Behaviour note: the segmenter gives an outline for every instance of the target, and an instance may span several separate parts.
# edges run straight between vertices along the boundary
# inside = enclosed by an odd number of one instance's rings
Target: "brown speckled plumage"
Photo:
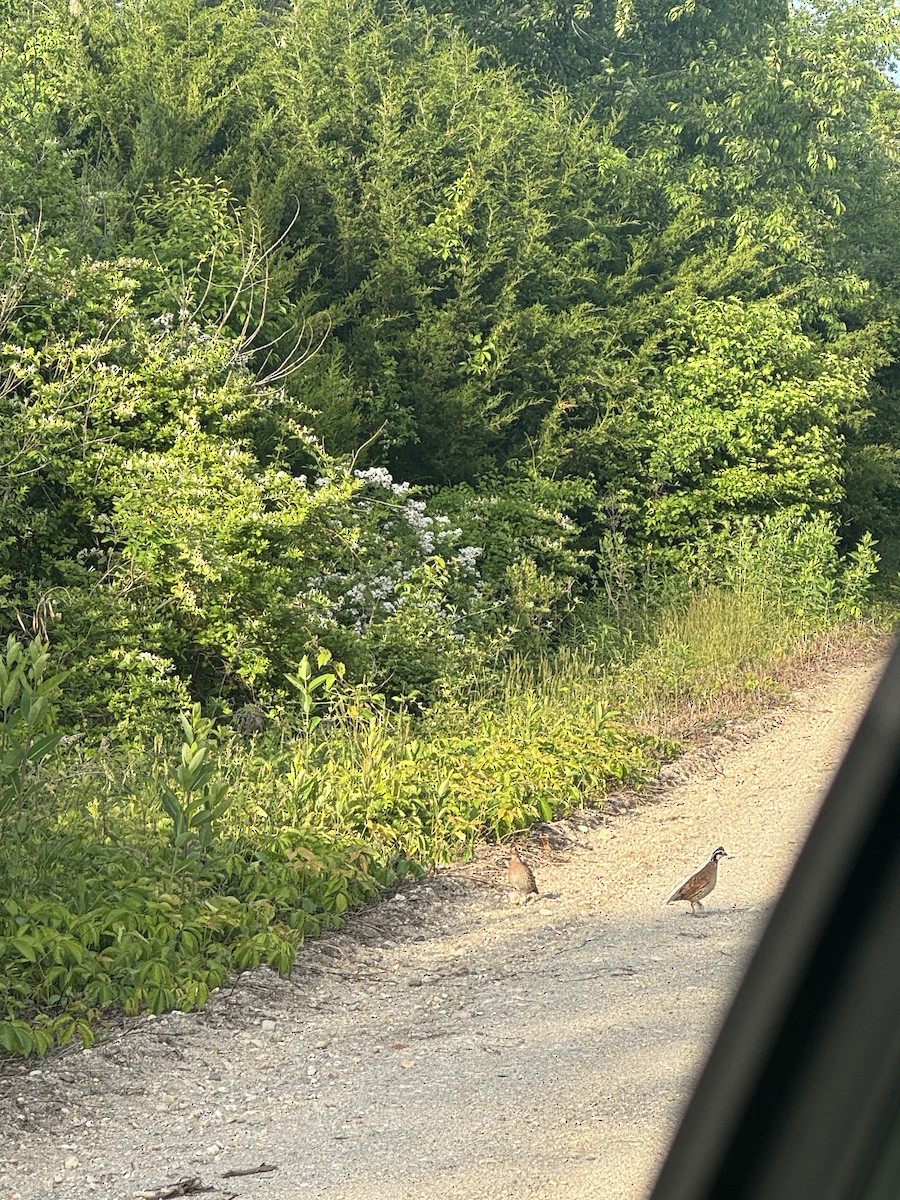
[[[510,861],[507,873],[507,879],[510,887],[521,895],[526,897],[530,894],[537,894],[538,890],[532,870],[521,858],[518,852],[514,848],[510,853]]]
[[[702,908],[701,901],[716,887],[718,862],[720,858],[727,855],[723,847],[719,846],[713,852],[708,862],[676,887],[667,899],[667,903],[678,901],[686,901],[690,902],[693,915],[697,915]]]

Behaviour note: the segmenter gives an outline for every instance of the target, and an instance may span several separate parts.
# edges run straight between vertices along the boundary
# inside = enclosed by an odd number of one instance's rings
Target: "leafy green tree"
[[[68,59],[71,54],[69,17],[62,4],[47,5],[29,0],[22,4],[4,4],[0,10],[0,211],[24,213],[58,235],[84,231],[78,173],[78,162],[67,126],[69,116],[77,126],[78,116],[68,111]]]
[[[382,428],[393,473],[417,482],[445,484],[476,480],[529,450],[550,414],[602,386],[596,363],[596,345],[609,337],[609,321],[600,307],[610,300],[609,275],[627,266],[629,234],[622,228],[643,193],[625,153],[615,149],[560,96],[551,104],[536,103],[508,71],[488,65],[465,38],[420,16],[381,24],[366,3],[350,9],[323,0],[287,22],[285,72],[278,82],[283,142],[272,147],[273,164],[301,198],[301,217],[291,239],[301,241],[314,218],[328,230],[305,260],[319,298],[332,316],[327,392],[315,381],[311,401],[337,405],[322,416],[324,425],[364,437]],[[355,419],[348,419],[348,389],[355,397]],[[294,394],[303,399],[306,379],[299,375]],[[321,381],[321,363],[310,371]]]
[[[792,508],[807,512],[834,511],[843,497],[844,432],[863,417],[867,385],[874,365],[865,345],[855,345],[851,337],[835,345],[820,344],[801,331],[799,319],[768,300],[749,304],[708,302],[698,305],[684,328],[684,341],[663,373],[653,399],[648,472],[651,483],[645,515],[647,534],[671,542],[703,540],[722,519]]]
[[[69,29],[80,55],[83,76],[70,78],[81,113],[79,141],[86,177],[123,187],[126,199],[150,191],[165,192],[178,175],[218,175],[229,180],[233,191],[249,188],[254,164],[263,147],[251,148],[247,135],[255,132],[268,106],[266,81],[273,45],[263,6],[236,0],[212,4],[199,0],[78,0],[70,6]]]

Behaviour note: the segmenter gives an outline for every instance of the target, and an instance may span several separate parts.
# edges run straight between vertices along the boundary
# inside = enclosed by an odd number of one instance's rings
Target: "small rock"
[[[274,1032],[276,1028],[276,1021],[271,1019],[264,1019],[261,1023],[262,1030],[266,1032]]]
[[[78,1170],[80,1163],[77,1157],[73,1155],[68,1155],[64,1161],[64,1166],[66,1170]]]

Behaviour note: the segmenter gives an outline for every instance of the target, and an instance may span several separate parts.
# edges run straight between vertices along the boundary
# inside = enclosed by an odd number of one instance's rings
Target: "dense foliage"
[[[14,847],[0,869],[0,970],[9,998],[0,1046],[28,1051],[86,1030],[104,1005],[196,1005],[228,971],[264,958],[286,968],[298,941],[407,869],[463,850],[479,832],[499,837],[649,768],[660,749],[625,712],[608,721],[589,680],[572,703],[561,676],[536,708],[524,700],[551,656],[578,638],[601,663],[635,656],[634,630],[732,595],[749,628],[805,631],[861,610],[878,555],[900,535],[900,395],[898,341],[897,15],[874,0],[703,4],[628,0],[382,3],[377,0],[35,0],[0,5],[0,609],[8,643],[0,674],[0,817]],[[713,679],[686,651],[691,638],[662,652],[674,698]],[[511,662],[528,682],[516,703],[499,700]],[[110,760],[130,782],[117,790],[97,765]],[[167,766],[181,713],[182,766]]]
[[[894,258],[883,250],[897,223],[895,89],[887,73],[896,28],[877,4],[672,6],[649,3],[418,8],[313,0],[291,7],[194,0],[47,2],[5,9],[0,160],[2,306],[3,602],[8,624],[45,600],[55,615],[54,636],[76,677],[67,699],[69,718],[127,725],[198,698],[230,707],[283,694],[285,673],[309,647],[329,647],[353,673],[399,694],[422,693],[498,637],[523,644],[559,631],[574,601],[642,573],[648,545],[660,571],[679,568],[741,520],[790,509],[801,522],[823,512],[852,536],[895,532]]]

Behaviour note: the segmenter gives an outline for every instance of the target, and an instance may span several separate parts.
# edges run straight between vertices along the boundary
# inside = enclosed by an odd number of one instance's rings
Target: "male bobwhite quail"
[[[538,893],[534,875],[528,864],[522,860],[517,850],[512,849],[510,853],[510,860],[507,872],[507,880],[509,885],[516,893],[527,900],[529,895]]]
[[[693,915],[697,915],[702,906],[701,901],[716,887],[718,862],[721,857],[727,856],[726,852],[723,847],[719,846],[713,852],[708,862],[682,882],[667,898],[667,903],[684,900],[690,902]]]

